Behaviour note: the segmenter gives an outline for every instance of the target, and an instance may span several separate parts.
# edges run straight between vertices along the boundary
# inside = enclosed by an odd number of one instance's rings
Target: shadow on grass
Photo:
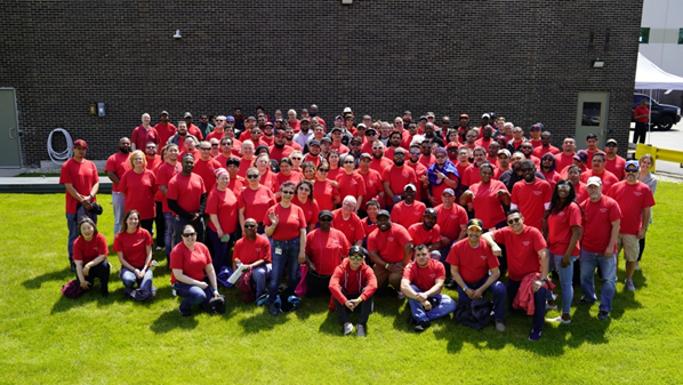
[[[167,333],[175,329],[186,329],[184,330],[194,329],[198,324],[198,322],[194,316],[184,317],[180,314],[177,307],[163,313],[150,325],[150,328],[154,333],[159,334]]]
[[[68,311],[73,308],[82,306],[94,302],[99,306],[108,306],[118,302],[129,302],[127,301],[136,302],[125,295],[123,288],[112,291],[110,291],[108,296],[103,296],[100,292],[99,284],[96,284],[93,288],[85,292],[81,297],[74,299],[65,297],[60,295],[58,300],[54,304],[51,310],[51,314],[55,314]]]
[[[255,334],[265,330],[269,330],[274,329],[276,325],[280,325],[287,322],[290,313],[286,313],[273,316],[269,314],[267,306],[263,306],[261,310],[256,314],[250,317],[240,320],[239,322],[242,327],[245,334]]]
[[[65,284],[68,279],[74,275],[68,267],[62,270],[45,273],[35,277],[25,280],[22,284],[25,288],[30,289],[39,289],[42,285],[44,283],[51,281],[63,281]]]

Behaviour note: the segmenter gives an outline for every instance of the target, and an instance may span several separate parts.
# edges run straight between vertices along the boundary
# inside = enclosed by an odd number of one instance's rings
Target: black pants
[[[309,270],[306,276],[307,292],[307,296],[311,297],[322,296],[326,296],[330,295],[328,287],[331,276],[320,275],[315,272]]]
[[[342,324],[350,322],[350,317],[352,313],[358,313],[357,320],[358,324],[366,325],[373,306],[373,299],[369,298],[368,300],[361,302],[359,308],[359,312],[355,311],[350,311],[344,304],[340,304],[335,298],[335,310]]]
[[[143,219],[145,220],[140,220],[140,227],[141,227],[149,232],[152,237],[153,237],[154,233],[153,231],[154,219]]]
[[[645,144],[646,135],[648,128],[648,123],[642,123],[636,122],[635,127],[633,142],[635,144],[640,143]]]
[[[161,202],[155,202],[156,208],[156,216],[154,220],[156,228],[156,235],[157,233],[156,242],[156,246],[161,248],[165,248],[165,242],[164,238],[165,230],[165,219],[163,213],[163,206]]]
[[[108,294],[108,284],[110,272],[110,266],[106,260],[95,266],[90,269],[88,274],[85,278],[92,288],[94,284],[96,278],[100,280],[100,289],[103,294]],[[76,276],[76,280],[79,281],[80,286],[80,281],[78,280],[78,276]]]

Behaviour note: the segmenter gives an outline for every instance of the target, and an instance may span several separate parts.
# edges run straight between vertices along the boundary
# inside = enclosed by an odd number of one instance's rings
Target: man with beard
[[[421,223],[416,223],[408,227],[408,231],[413,241],[413,243],[417,245],[422,244],[427,245],[430,251],[440,250],[441,238],[440,226],[437,223],[437,214],[435,209],[431,208],[427,208],[424,212]]]
[[[594,154],[590,163],[592,167],[588,170],[584,171],[581,175],[581,181],[586,183],[589,177],[595,176],[600,178],[602,182],[602,190],[608,193],[612,185],[616,184],[619,180],[614,174],[609,171],[605,169],[605,154],[601,151]]]
[[[190,112],[186,112],[183,116],[183,120],[184,120],[187,126],[188,132],[192,135],[196,137],[200,140],[203,140],[204,136],[201,130],[197,126],[193,124],[193,117],[191,113]]]
[[[302,119],[299,126],[300,128],[299,132],[296,133],[293,138],[293,141],[299,144],[302,148],[306,148],[306,147],[313,138],[314,134],[310,129],[310,120],[306,119]]]
[[[386,169],[394,165],[392,160],[384,156],[385,152],[385,147],[383,143],[378,140],[374,140],[371,144],[371,150],[372,159],[369,167],[382,175]],[[371,130],[374,131],[374,129]]]
[[[167,198],[169,207],[175,214],[175,220],[174,245],[180,242],[180,236],[185,226],[189,224],[193,226],[197,234],[197,241],[203,242],[204,228],[204,222],[203,217],[208,193],[205,187],[203,179],[199,175],[192,172],[194,168],[195,160],[191,154],[185,154],[182,158],[182,171],[171,178],[168,184]]]
[[[404,267],[409,263],[412,257],[413,245],[408,231],[402,226],[391,222],[388,210],[380,210],[377,215],[377,228],[370,233],[368,237],[368,250],[370,259],[374,264],[373,269],[377,278],[378,287],[380,288],[388,284],[392,286],[395,290],[399,291],[399,298],[404,297],[400,291],[400,284]]]
[[[550,185],[547,181],[537,178],[534,164],[529,160],[523,160],[520,165],[520,169],[524,179],[514,184],[511,196],[511,210],[519,209],[527,224],[541,231],[542,231],[546,213],[550,206],[553,191]]]
[[[289,157],[294,150],[294,148],[286,144],[287,140],[285,134],[285,130],[282,128],[278,128],[274,130],[274,135],[273,144],[269,148],[269,152],[271,159],[275,160],[279,163],[282,158]]]
[[[385,156],[390,159],[393,159],[396,149],[401,148],[402,134],[398,131],[394,131],[390,134],[389,139],[388,146],[385,151]]]
[[[184,149],[186,148],[185,143],[186,138],[190,137],[194,139],[195,144],[199,142],[199,140],[188,132],[187,126],[184,121],[180,121],[178,124],[177,132],[169,138],[167,143],[176,144],[179,148]]]
[[[399,202],[401,198],[401,194],[404,190],[405,185],[412,184],[414,188],[417,183],[417,177],[415,172],[412,168],[405,165],[406,150],[402,148],[398,148],[395,152],[393,160],[393,165],[384,170],[382,176],[386,198],[386,204],[389,206]]]
[[[475,146],[484,147],[488,152],[489,148],[489,147],[492,142],[496,142],[493,139],[493,128],[492,126],[487,124],[487,125],[483,126],[482,131],[481,137],[475,141]]]
[[[120,179],[126,171],[131,170],[131,165],[128,160],[131,149],[131,141],[126,137],[122,137],[119,142],[118,151],[110,156],[107,160],[105,166],[105,171],[112,182],[112,204],[114,216],[114,233],[119,234],[124,216],[125,197],[119,187]]]
[[[169,138],[175,134],[177,130],[176,126],[170,123],[169,117],[169,113],[166,111],[162,111],[160,114],[160,119],[158,123],[154,127],[159,135],[159,141],[160,145],[164,145],[168,142]]]
[[[534,152],[533,153],[536,157],[540,158],[546,153],[550,153],[554,155],[558,154],[560,151],[559,149],[551,144],[552,135],[550,131],[543,131],[541,134],[541,145],[534,148]]]
[[[403,199],[394,205],[391,212],[391,216],[392,222],[400,224],[407,229],[412,225],[420,222],[426,209],[426,205],[424,203],[415,200],[416,192],[416,186],[410,182],[403,188]]]

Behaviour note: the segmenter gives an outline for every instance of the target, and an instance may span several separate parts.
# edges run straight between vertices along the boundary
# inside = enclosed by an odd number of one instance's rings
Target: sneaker
[[[495,323],[495,327],[498,332],[505,332],[506,328],[505,324],[501,321],[496,321]]]
[[[356,326],[357,332],[357,336],[360,337],[366,337],[366,329],[365,325],[361,324],[357,324]]]
[[[634,292],[636,289],[634,284],[632,280],[628,279],[625,282],[625,289],[628,291]]]
[[[346,336],[350,335],[353,331],[353,327],[352,323],[348,322],[345,322],[343,326],[343,335]]]
[[[536,341],[540,340],[542,334],[542,330],[536,330],[532,329],[528,337],[529,341]]]
[[[277,302],[274,302],[270,304],[268,308],[269,312],[272,316],[276,316],[280,314],[282,312],[281,308]]]
[[[268,301],[268,294],[266,293],[264,293],[256,299],[255,304],[256,302],[256,306],[264,306]]]
[[[571,324],[571,318],[563,318],[563,316],[557,316],[559,317],[550,318],[546,318],[546,321],[552,323],[557,323],[565,325]]]
[[[429,329],[430,323],[427,321],[422,321],[424,322],[420,322],[415,325],[414,330],[415,331],[419,333],[424,332],[428,327]]]
[[[555,301],[547,301],[546,306],[546,311],[557,310],[558,308],[558,307]]]
[[[600,310],[598,314],[598,319],[602,321],[607,320],[609,317],[609,312],[605,310]]]
[[[584,296],[579,300],[580,304],[589,305],[591,305],[595,303],[596,301],[596,299]]]

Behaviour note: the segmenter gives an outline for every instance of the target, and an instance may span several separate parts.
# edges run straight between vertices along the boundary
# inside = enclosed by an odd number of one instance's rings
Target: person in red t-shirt
[[[394,152],[393,165],[385,169],[382,176],[386,198],[386,205],[391,206],[397,203],[401,200],[401,194],[407,184],[411,184],[416,187],[417,181],[417,176],[415,170],[405,164],[405,159],[407,151],[401,147],[400,147]]]
[[[359,246],[352,246],[349,252],[349,256],[343,260],[341,264],[335,268],[328,287],[340,321],[343,326],[343,335],[350,335],[353,331],[353,325],[350,321],[350,314],[359,308],[356,327],[358,336],[366,337],[367,322],[373,307],[372,297],[377,289],[377,281],[373,270],[364,262],[367,256],[365,249]]]
[[[441,233],[440,226],[436,223],[437,219],[437,214],[435,209],[431,208],[427,208],[424,212],[421,223],[416,223],[408,227],[408,231],[415,245],[423,244],[427,245],[430,251],[439,251],[441,244]]]
[[[643,98],[638,106],[634,108],[632,114],[633,118],[636,123],[635,128],[633,139],[634,144],[640,143],[644,144],[645,142],[646,134],[649,127],[650,115],[650,110],[647,99]]]
[[[306,224],[304,212],[300,207],[292,204],[292,199],[295,193],[295,184],[287,182],[280,187],[281,200],[266,211],[264,222],[266,235],[271,239],[272,247],[272,274],[268,289],[269,295],[269,312],[274,316],[278,315],[282,310],[281,300],[278,294],[278,289],[282,276],[287,273],[287,288],[283,296],[291,305],[295,305],[290,299],[298,282],[299,264],[305,263],[306,233]]]
[[[414,330],[421,333],[428,328],[433,320],[444,317],[455,311],[456,302],[447,295],[441,293],[446,278],[444,265],[438,261],[431,258],[428,247],[422,243],[415,247],[415,260],[404,267],[401,283],[401,291],[408,299],[408,303],[411,310],[411,320],[415,325]]]
[[[172,287],[178,296],[182,299],[179,309],[182,316],[192,316],[193,307],[199,305],[206,305],[213,298],[221,298],[218,289],[216,275],[208,248],[202,243],[197,241],[197,233],[193,227],[188,224],[181,229],[182,241],[173,248],[170,258],[171,280]]]
[[[219,167],[216,171],[216,183],[213,189],[209,193],[207,199],[205,212],[209,218],[207,229],[207,243],[209,243],[214,269],[219,272],[228,265],[231,259],[230,252],[238,234],[238,199],[229,187],[230,176],[227,170]]]
[[[155,128],[151,126],[151,116],[147,113],[143,113],[141,117],[141,125],[137,126],[132,132],[131,137],[131,147],[133,150],[142,149],[150,142],[159,145],[160,141],[159,139],[159,135]]]
[[[619,246],[623,249],[626,262],[626,290],[635,291],[635,287],[632,280],[639,253],[639,240],[645,237],[650,221],[652,208],[655,204],[652,192],[648,186],[639,180],[640,167],[638,161],[630,160],[625,165],[626,179],[613,185],[607,194],[619,204],[622,213],[619,235]]]
[[[160,118],[158,123],[153,127],[158,132],[159,136],[159,142],[162,146],[167,144],[169,138],[175,134],[177,130],[176,126],[170,123],[169,114],[167,111],[162,111],[160,114]]]
[[[377,226],[377,215],[380,209],[381,209],[380,204],[377,200],[371,200],[367,202],[366,211],[367,216],[362,219],[362,223],[365,235],[370,234]],[[363,246],[367,246],[367,237],[362,240]]]
[[[296,186],[296,194],[291,202],[303,209],[307,225],[307,231],[311,231],[317,227],[320,209],[318,204],[312,196],[313,185],[310,181],[301,180]]]
[[[352,196],[356,199],[357,204],[356,211],[362,207],[363,199],[366,194],[366,187],[364,179],[358,172],[354,170],[355,160],[352,155],[348,154],[342,158],[342,170],[335,179],[338,184],[338,190],[341,197]]]
[[[532,161],[528,160],[523,160],[520,165],[520,169],[524,179],[515,183],[512,189],[510,209],[519,209],[525,219],[525,222],[539,230],[544,229],[545,218],[545,214],[549,206],[552,195],[552,189],[547,181],[537,178],[535,174],[535,167]]]
[[[575,139],[571,137],[568,137],[563,140],[562,148],[562,152],[555,155],[556,161],[556,170],[563,170],[574,162],[574,156],[576,153],[576,146]]]
[[[548,295],[546,284],[548,280],[548,264],[546,244],[540,231],[534,227],[525,225],[524,218],[520,212],[514,209],[507,214],[508,226],[482,235],[489,243],[493,241],[506,248],[506,257],[508,269],[508,279],[506,287],[508,304],[512,304],[524,279],[531,279],[531,288],[533,292],[534,309],[532,327],[529,338],[532,342],[541,338]]]
[[[157,191],[155,199],[162,204],[156,208],[162,212],[164,220],[164,244],[166,257],[169,258],[173,244],[175,220],[174,215],[168,206],[167,198],[168,186],[169,181],[182,170],[182,166],[177,162],[179,153],[178,145],[173,144],[167,144],[164,152],[164,161],[155,172]],[[156,231],[160,231],[158,226]]]
[[[335,180],[328,179],[329,171],[329,165],[326,160],[322,160],[320,164],[317,167],[315,175],[315,180],[313,190],[313,196],[317,203],[318,202],[320,210],[334,210],[335,206],[341,201],[340,195],[338,191],[338,184]]]
[[[601,152],[594,153],[591,163],[591,169],[584,171],[581,175],[581,181],[586,183],[589,177],[595,176],[599,177],[602,182],[602,189],[605,193],[609,193],[611,187],[619,181],[617,177],[612,173],[605,169],[605,153]]]
[[[580,207],[575,201],[575,195],[573,187],[569,181],[562,180],[557,183],[552,196],[547,223],[547,238],[549,251],[550,263],[554,270],[558,273],[562,290],[562,315],[551,321],[567,324],[571,323],[570,309],[573,299],[573,278],[574,264],[579,255],[579,242],[582,231],[582,215]]]
[[[180,237],[182,230],[186,224],[192,224],[197,234],[197,240],[203,239],[204,233],[204,223],[203,218],[207,195],[207,191],[202,178],[198,175],[192,172],[195,160],[191,154],[185,154],[182,159],[182,171],[171,178],[168,183],[167,198],[169,207],[175,215],[174,234],[174,244],[180,243]]]
[[[368,235],[368,250],[370,259],[374,264],[373,269],[377,278],[378,286],[382,287],[388,284],[398,291],[400,290],[400,283],[404,267],[411,261],[413,250],[413,244],[409,233],[403,226],[391,222],[388,210],[380,210],[377,216],[377,227],[372,233]]]
[[[550,153],[554,155],[561,153],[559,149],[551,144],[552,136],[551,131],[543,131],[541,134],[541,145],[534,148],[533,155],[540,158],[546,153]]]
[[[500,276],[499,261],[500,249],[491,245],[481,238],[484,226],[483,222],[476,217],[467,222],[467,238],[456,242],[449,251],[446,261],[450,266],[452,277],[457,285],[458,297],[458,306],[468,307],[473,299],[482,299],[489,292],[493,298],[496,329],[501,332],[506,331],[504,322],[506,290],[504,284],[498,280]]]
[[[481,181],[473,184],[461,195],[460,200],[463,206],[471,202],[475,217],[480,218],[487,229],[502,227],[505,222],[505,214],[504,207],[510,204],[510,195],[506,187],[501,181],[493,179],[494,169],[489,163],[484,163],[479,168]]]
[[[335,269],[341,262],[343,258],[347,255],[351,245],[344,234],[340,231],[331,227],[333,216],[332,212],[325,210],[318,215],[320,227],[312,231],[307,235],[306,244],[306,255],[309,268],[306,278],[308,291],[308,295],[314,296],[322,294],[329,294],[328,289],[330,278]]]
[[[442,193],[442,204],[435,207],[437,214],[437,223],[440,227],[441,233],[441,246],[440,251],[442,256],[446,255],[454,242],[463,238],[465,234],[466,226],[468,215],[466,211],[462,206],[455,204],[455,193],[453,189],[447,188]]]
[[[95,224],[97,221],[97,215],[93,209],[99,187],[99,178],[96,166],[93,162],[85,159],[88,145],[84,139],[77,139],[73,144],[73,157],[65,162],[62,166],[59,183],[64,185],[66,190],[65,199],[65,206],[68,230],[68,237],[67,242],[68,256],[72,271],[75,271],[75,266],[73,260],[73,244],[79,232],[78,223],[81,217],[86,216],[90,217]]]
[[[607,319],[612,308],[612,300],[615,293],[617,264],[616,259],[616,250],[620,228],[621,216],[621,211],[618,204],[614,199],[602,194],[602,181],[597,177],[590,177],[586,186],[590,198],[580,203],[583,213],[583,236],[581,240],[580,263],[581,286],[584,295],[582,302],[591,304],[596,301],[594,278],[596,267],[600,266],[602,284],[600,305],[598,319],[603,320]]]
[[[73,259],[78,283],[82,290],[87,290],[93,287],[95,278],[99,278],[101,293],[104,296],[108,296],[108,283],[110,271],[110,266],[107,260],[108,250],[106,238],[102,234],[98,232],[95,222],[87,216],[82,217],[77,225],[78,236],[73,243]]]
[[[618,155],[618,142],[614,139],[611,138],[606,141],[605,148],[605,169],[613,173],[619,180],[623,180],[625,176],[624,167],[625,169],[626,160],[622,157]]]
[[[420,222],[426,209],[426,205],[424,203],[415,200],[416,192],[416,187],[414,184],[410,183],[403,188],[403,199],[394,205],[391,212],[391,218],[392,222],[400,224],[407,229],[412,225]]]
[[[266,236],[257,233],[258,222],[253,218],[246,218],[244,225],[244,236],[235,243],[233,254],[233,268],[235,269],[241,265],[243,270],[247,272],[251,272],[251,282],[255,287],[255,296],[257,304],[263,304],[267,302],[266,283],[270,276],[272,268],[271,262],[272,258],[270,242]]]
[[[105,166],[105,171],[112,182],[112,204],[114,216],[114,234],[120,231],[121,225],[125,211],[125,198],[119,187],[120,180],[126,172],[132,168],[129,162],[129,157],[131,150],[131,143],[128,137],[124,137],[119,140],[119,147],[117,152],[108,157]]]
[[[207,191],[211,191],[216,183],[216,176],[215,171],[219,168],[223,167],[218,161],[212,158],[210,153],[211,149],[211,144],[205,140],[199,143],[200,158],[195,160],[195,164],[193,172],[202,178]]]
[[[140,226],[140,214],[135,209],[125,214],[122,230],[115,238],[113,248],[117,253],[121,266],[120,277],[123,283],[126,294],[135,299],[145,300],[150,298],[156,293],[153,285],[152,262],[152,237],[148,231]],[[136,283],[139,286],[137,292],[134,290]]]
[[[156,208],[154,200],[157,188],[155,173],[146,168],[146,158],[141,150],[136,150],[130,156],[129,161],[131,169],[124,173],[120,180],[119,189],[124,198],[125,206],[125,213],[135,209],[139,214],[140,226],[145,229],[151,234],[153,234],[153,224],[156,213]]]
[[[238,212],[240,224],[243,228],[246,218],[254,218],[259,225],[257,231],[259,233],[264,233],[264,219],[266,215],[266,211],[276,203],[275,196],[270,188],[259,183],[260,174],[257,168],[251,166],[246,173],[247,179],[247,183],[246,187],[239,196],[239,210]]]
[[[366,191],[362,201],[366,207],[368,202],[371,200],[375,200],[379,202],[384,202],[384,188],[381,174],[369,167],[372,156],[366,152],[360,155],[358,174],[362,176],[364,180]],[[362,206],[360,210],[364,209]]]
[[[348,241],[353,245],[361,245],[366,235],[360,219],[356,213],[357,203],[354,197],[349,195],[344,200],[341,208],[333,211],[333,218],[332,227],[336,228],[344,233]]]

